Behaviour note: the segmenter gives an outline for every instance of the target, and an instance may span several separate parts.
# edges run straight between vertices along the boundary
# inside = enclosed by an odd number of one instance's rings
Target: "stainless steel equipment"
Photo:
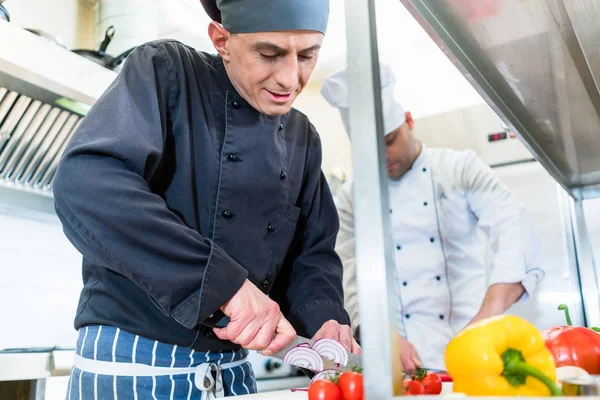
[[[565,396],[600,396],[600,375],[592,375],[590,376],[581,376],[562,380],[562,389]]]
[[[20,205],[36,204],[37,209],[47,210],[52,208],[51,187],[58,162],[66,144],[91,105],[95,102],[114,79],[117,74],[50,42],[46,39],[4,21],[0,20],[0,37],[11,40],[0,40],[0,191],[10,193],[10,198]]]

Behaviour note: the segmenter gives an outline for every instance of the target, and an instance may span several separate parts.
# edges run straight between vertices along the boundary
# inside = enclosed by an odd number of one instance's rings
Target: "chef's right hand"
[[[400,354],[402,363],[403,371],[409,374],[411,374],[415,372],[417,368],[422,366],[418,356],[418,354],[414,346],[403,337],[399,335]]]
[[[289,344],[296,336],[296,332],[289,322],[281,314],[279,306],[247,279],[238,291],[220,310],[231,319],[226,328],[219,329],[214,327],[214,332],[220,339],[230,341],[250,350],[259,350],[264,356],[269,356],[279,351]]]

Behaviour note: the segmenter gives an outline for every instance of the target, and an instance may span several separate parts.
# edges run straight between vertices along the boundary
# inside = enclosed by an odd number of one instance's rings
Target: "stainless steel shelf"
[[[597,22],[600,18],[600,1],[590,0],[400,0],[490,105],[519,136],[524,143],[551,175],[576,199],[600,197],[600,110],[600,45]]]

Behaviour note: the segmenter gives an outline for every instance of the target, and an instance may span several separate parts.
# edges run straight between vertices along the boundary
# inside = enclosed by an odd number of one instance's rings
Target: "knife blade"
[[[316,370],[303,365],[294,365],[297,367],[307,369],[317,373],[326,370],[337,370],[341,372],[349,371],[355,368],[362,368],[361,356],[348,352],[348,362],[346,366],[342,366],[337,364],[333,361],[325,357],[320,356],[323,361],[323,369],[319,370]],[[311,348],[316,341],[297,335],[286,347],[274,354],[267,357],[275,358],[283,363],[283,361],[287,352],[300,345],[304,345],[308,344]],[[218,311],[201,323],[204,325],[213,328],[225,328],[230,321],[230,319],[220,311]]]

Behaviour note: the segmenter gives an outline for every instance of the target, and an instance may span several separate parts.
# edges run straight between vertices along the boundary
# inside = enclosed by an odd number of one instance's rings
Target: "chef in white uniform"
[[[513,303],[527,299],[544,276],[544,272],[537,263],[538,236],[533,229],[523,205],[494,175],[491,169],[471,151],[429,148],[413,136],[414,120],[394,98],[395,77],[389,66],[381,65],[382,97],[390,203],[390,210],[399,292],[399,322],[402,360],[404,368],[409,371],[417,366],[445,370],[443,354],[448,341],[468,324],[487,317],[504,313]],[[359,326],[355,255],[352,182],[347,182],[338,194],[337,202],[340,224],[336,248],[344,265],[345,306],[350,316],[355,334]],[[329,75],[324,81],[321,92],[327,101],[339,110],[348,133],[348,94],[345,70]],[[478,231],[479,227],[487,234],[494,255],[488,277],[484,266],[485,243]]]

